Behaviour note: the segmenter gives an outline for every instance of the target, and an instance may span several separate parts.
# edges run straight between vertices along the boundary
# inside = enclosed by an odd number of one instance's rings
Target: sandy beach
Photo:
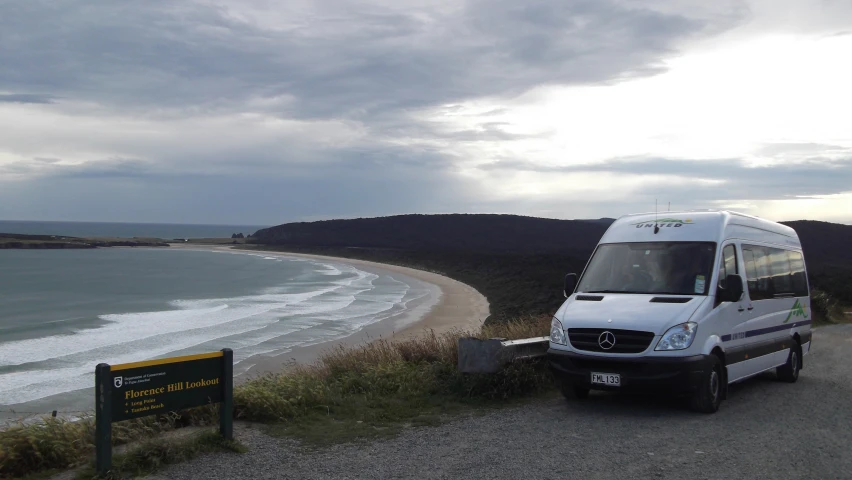
[[[234,249],[229,246],[212,246],[172,244],[172,248],[183,248],[199,250],[236,250],[240,252],[261,253],[271,256],[298,257],[348,264],[367,271],[396,272],[435,286],[440,290],[440,296],[433,306],[417,318],[409,318],[401,328],[397,328],[398,322],[390,319],[372,324],[347,337],[310,346],[296,348],[289,352],[276,356],[258,354],[243,361],[251,366],[246,373],[235,378],[238,383],[255,376],[282,371],[290,363],[312,363],[323,352],[341,345],[348,346],[356,346],[379,338],[390,339],[402,339],[432,331],[439,335],[454,329],[473,330],[479,329],[489,314],[489,305],[486,298],[473,287],[439,274],[411,268],[354,259],[265,250],[248,250]]]

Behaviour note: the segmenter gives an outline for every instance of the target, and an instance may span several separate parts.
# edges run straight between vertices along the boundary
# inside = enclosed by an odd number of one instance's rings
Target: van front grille
[[[646,350],[655,336],[653,332],[648,332],[628,330],[595,328],[569,328],[567,331],[570,343],[575,348],[579,350],[598,352],[615,353],[640,353]],[[601,337],[604,332],[610,332],[613,336],[615,340],[614,345],[610,348],[606,349],[601,346]]]

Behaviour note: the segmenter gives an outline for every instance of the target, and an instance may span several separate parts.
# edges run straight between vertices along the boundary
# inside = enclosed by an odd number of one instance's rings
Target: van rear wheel
[[[698,388],[691,399],[691,408],[695,411],[703,413],[715,413],[718,409],[721,403],[723,394],[724,383],[724,378],[722,374],[722,364],[718,357],[713,355],[711,368],[704,374]]]
[[[801,365],[801,348],[795,341],[790,350],[787,361],[784,365],[776,369],[777,377],[782,381],[789,383],[795,383],[798,378]]]

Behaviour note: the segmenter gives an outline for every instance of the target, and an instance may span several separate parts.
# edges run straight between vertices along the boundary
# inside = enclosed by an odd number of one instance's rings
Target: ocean
[[[116,364],[233,348],[236,376],[247,370],[254,355],[282,355],[296,348],[346,337],[371,324],[386,320],[399,327],[420,317],[437,301],[441,293],[436,287],[398,273],[334,262],[239,251],[183,248],[106,248],[89,250],[0,250],[0,411],[39,412],[93,409],[94,367],[100,363]]]
[[[58,235],[76,237],[87,237],[158,238],[170,240],[175,239],[206,238],[229,238],[235,233],[252,234],[265,226],[242,226],[220,225],[133,223],[82,222],[36,221],[16,221],[0,220],[0,233],[28,234],[33,235]]]

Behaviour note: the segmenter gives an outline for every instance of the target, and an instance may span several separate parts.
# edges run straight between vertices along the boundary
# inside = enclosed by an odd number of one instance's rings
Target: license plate
[[[591,372],[591,383],[595,384],[599,384],[611,386],[620,386],[620,374],[599,373]]]

